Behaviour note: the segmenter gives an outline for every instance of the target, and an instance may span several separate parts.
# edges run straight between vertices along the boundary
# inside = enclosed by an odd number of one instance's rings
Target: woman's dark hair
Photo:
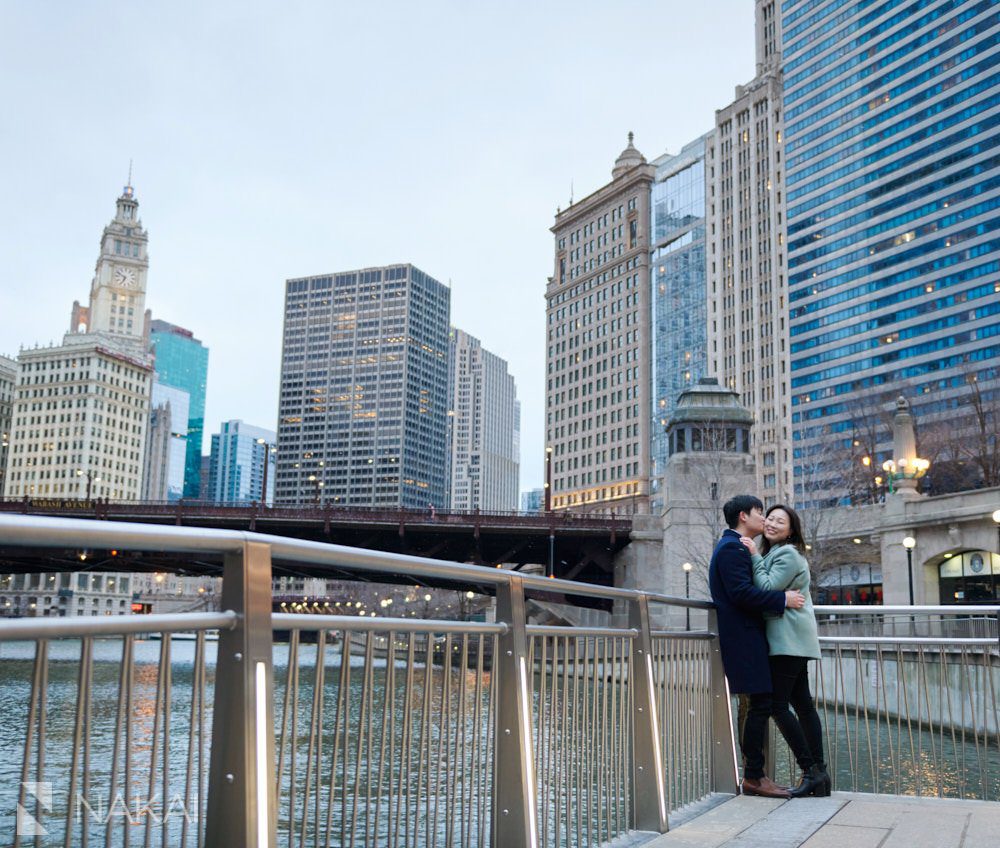
[[[789,519],[789,537],[778,544],[789,544],[804,555],[805,551],[805,543],[802,531],[801,519],[796,511],[787,505],[775,504],[767,510],[765,518],[778,509],[785,511]],[[765,536],[761,545],[761,552],[764,556],[772,548],[772,543]]]

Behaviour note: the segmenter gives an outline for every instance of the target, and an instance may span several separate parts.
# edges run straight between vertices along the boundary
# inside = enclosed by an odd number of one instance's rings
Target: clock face
[[[116,268],[114,276],[116,284],[127,288],[135,285],[136,278],[135,271],[130,268]]]

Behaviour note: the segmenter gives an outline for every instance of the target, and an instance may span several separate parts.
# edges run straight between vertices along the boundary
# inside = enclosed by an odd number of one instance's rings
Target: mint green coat
[[[817,633],[817,625],[809,590],[810,584],[809,564],[793,545],[785,544],[772,547],[766,556],[752,555],[754,586],[764,590],[780,590],[797,589],[806,597],[805,605],[800,609],[786,609],[781,617],[765,613],[766,631],[770,655],[798,656],[819,659],[821,656]]]

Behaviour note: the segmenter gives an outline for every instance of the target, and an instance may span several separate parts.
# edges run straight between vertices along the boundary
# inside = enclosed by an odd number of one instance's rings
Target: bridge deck
[[[643,843],[643,848],[995,848],[1000,842],[1000,803],[836,792],[830,797],[784,801],[758,798],[738,797],[705,802],[701,810],[692,810],[668,833]]]

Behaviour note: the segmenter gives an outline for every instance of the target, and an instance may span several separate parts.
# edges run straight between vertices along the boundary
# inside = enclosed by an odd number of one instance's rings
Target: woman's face
[[[788,539],[791,533],[791,525],[788,513],[782,509],[775,509],[768,514],[765,519],[763,532],[766,539],[773,544],[782,542]]]

